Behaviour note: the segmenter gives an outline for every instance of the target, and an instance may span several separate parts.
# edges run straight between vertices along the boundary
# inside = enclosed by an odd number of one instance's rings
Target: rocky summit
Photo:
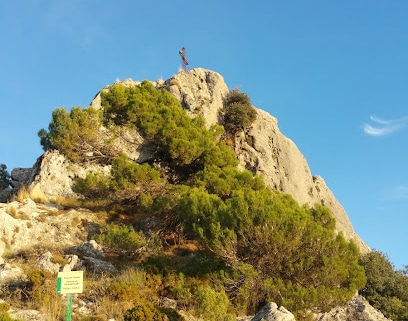
[[[105,253],[93,239],[98,229],[98,215],[87,210],[76,208],[67,208],[53,204],[54,202],[40,204],[26,198],[0,204],[0,287],[9,282],[18,282],[27,277],[14,261],[9,261],[10,253],[20,253],[35,252],[38,266],[51,273],[55,273],[67,266],[71,269],[85,268],[96,273],[103,271],[110,274],[116,267],[104,261]],[[329,208],[335,217],[337,231],[342,232],[346,238],[354,241],[363,254],[371,250],[356,233],[344,209],[330,190],[321,176],[313,176],[306,160],[294,142],[280,132],[277,119],[261,109],[255,107],[257,114],[256,119],[249,128],[234,135],[232,145],[239,161],[239,167],[262,177],[267,186],[275,190],[292,195],[298,203],[311,205],[321,204]],[[88,173],[97,172],[110,173],[111,166],[91,163],[73,163],[56,150],[46,152],[38,158],[32,168],[14,168],[11,173],[12,193],[23,187],[33,194],[42,195],[48,200],[56,200],[60,197],[69,198],[78,196],[72,188],[75,177],[85,178]],[[197,68],[187,71],[182,71],[168,80],[159,80],[151,83],[157,88],[168,90],[181,104],[191,117],[202,116],[208,129],[211,125],[221,123],[220,112],[223,106],[223,102],[229,91],[227,84],[219,73],[201,68]],[[316,321],[337,320],[356,320],[379,321],[386,320],[384,316],[373,308],[361,297],[356,295],[350,302],[327,313],[316,315]],[[115,133],[115,148],[127,154],[130,159],[138,163],[144,163],[154,158],[154,147],[138,133],[124,129],[119,133]],[[240,317],[236,320],[294,320],[294,314],[270,301],[256,316]],[[14,317],[24,320],[45,320],[49,317],[36,310],[12,307],[9,313]],[[41,253],[44,242],[63,251],[66,255],[64,263],[58,262],[44,249]],[[96,109],[101,109],[101,93],[109,89],[108,85],[98,93],[89,105]],[[75,309],[85,311],[92,308],[92,302],[82,301]],[[130,79],[119,82],[126,86],[133,86],[141,83]],[[111,135],[101,127],[101,133]]]
[[[371,250],[355,232],[352,224],[343,208],[326,184],[322,177],[312,175],[307,161],[294,142],[280,132],[277,119],[263,110],[257,108],[257,118],[249,129],[236,135],[234,144],[235,152],[238,156],[240,168],[249,170],[254,174],[262,176],[266,184],[272,188],[291,195],[301,204],[308,204],[312,206],[317,203],[327,206],[332,212],[336,220],[337,229],[342,232],[347,239],[353,239],[363,253]],[[192,117],[199,114],[203,116],[208,127],[220,122],[219,113],[223,105],[223,100],[229,90],[222,76],[216,72],[200,68],[196,68],[186,72],[182,72],[165,81],[157,81],[152,83],[158,88],[165,88],[177,98]],[[31,190],[40,190],[51,197],[74,195],[71,188],[74,177],[85,177],[86,173],[98,170],[110,171],[109,167],[101,168],[96,165],[85,166],[71,163],[62,155],[57,152],[48,152],[41,156],[32,168],[16,168],[12,170],[12,185],[17,188],[21,185],[28,185]],[[154,157],[152,147],[147,144],[139,134],[123,131],[114,144],[138,163],[142,163]],[[89,106],[100,109],[101,100],[99,92]],[[140,84],[140,82],[127,79],[121,82],[127,86]]]

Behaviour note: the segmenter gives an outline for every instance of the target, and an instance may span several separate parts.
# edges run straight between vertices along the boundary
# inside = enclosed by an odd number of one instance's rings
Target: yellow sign
[[[67,272],[58,272],[57,293],[58,294],[69,294],[82,293],[83,291],[83,271],[71,271]]]

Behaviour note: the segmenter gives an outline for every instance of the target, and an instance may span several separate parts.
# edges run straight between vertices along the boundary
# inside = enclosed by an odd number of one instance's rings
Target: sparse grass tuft
[[[69,263],[67,259],[60,254],[58,253],[56,254],[54,253],[51,259],[52,262],[55,263],[56,263],[62,266],[63,265],[65,265]]]
[[[6,213],[13,217],[13,218],[21,220],[30,220],[30,216],[26,213],[22,211],[19,211],[18,208],[15,203],[13,204],[9,204],[6,209]]]
[[[81,207],[81,200],[74,198],[70,198],[59,196],[57,196],[53,201],[55,204],[60,205],[65,207],[69,207],[74,208]]]
[[[30,199],[37,203],[46,203],[50,202],[48,197],[45,195],[43,191],[38,188],[35,188],[31,190],[26,187],[27,186],[23,186],[21,187],[20,187],[16,195],[14,195],[12,200],[22,202],[26,199]]]
[[[14,218],[18,218],[17,209],[17,207],[13,204],[11,205],[6,208],[6,213],[13,217]]]
[[[49,199],[42,190],[38,188],[35,188],[29,191],[30,198],[34,201],[34,202],[43,204],[45,203],[49,203],[50,201]]]

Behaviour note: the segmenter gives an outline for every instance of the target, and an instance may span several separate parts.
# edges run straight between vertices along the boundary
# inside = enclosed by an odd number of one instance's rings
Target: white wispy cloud
[[[387,202],[394,201],[407,201],[408,199],[408,185],[404,184],[399,184],[401,185],[397,185],[390,187],[386,188],[382,193],[382,197],[381,198],[382,200]]]
[[[366,134],[374,136],[381,136],[390,134],[402,129],[408,126],[408,117],[402,117],[398,119],[390,120],[385,120],[375,116],[370,116],[371,124],[367,123],[363,124],[363,129]]]
[[[408,199],[408,186],[404,185],[400,185],[395,188],[395,194],[396,198],[401,199]]]

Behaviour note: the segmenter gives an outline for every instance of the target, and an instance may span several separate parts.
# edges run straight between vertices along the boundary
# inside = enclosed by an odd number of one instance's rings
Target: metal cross
[[[183,46],[182,48],[179,52],[180,55],[182,60],[182,70],[185,71],[186,71],[186,67],[189,63],[186,58],[185,48]]]

